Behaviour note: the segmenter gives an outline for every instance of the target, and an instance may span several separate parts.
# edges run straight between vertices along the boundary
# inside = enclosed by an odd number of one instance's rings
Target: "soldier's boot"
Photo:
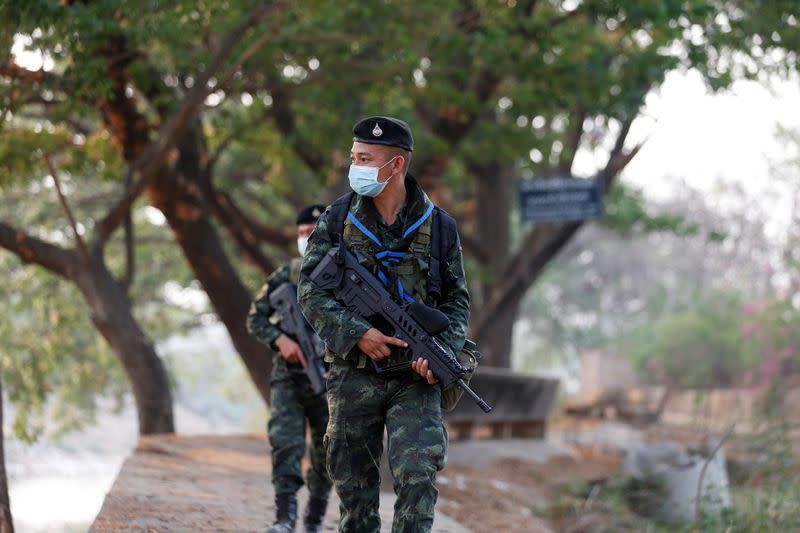
[[[278,494],[276,497],[276,521],[265,533],[294,533],[295,525],[297,517],[297,499],[295,494]]]
[[[318,533],[321,531],[321,527],[327,506],[328,500],[326,499],[310,497],[308,506],[304,515],[304,524],[306,533]]]

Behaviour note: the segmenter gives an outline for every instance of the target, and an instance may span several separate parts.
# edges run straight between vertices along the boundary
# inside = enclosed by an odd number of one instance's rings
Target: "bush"
[[[674,386],[693,388],[725,387],[740,384],[747,371],[755,368],[757,361],[751,346],[743,342],[741,329],[742,313],[742,304],[735,295],[719,292],[713,292],[694,302],[691,307],[668,315],[652,324],[643,325],[624,341],[636,365],[649,383],[666,383]]]

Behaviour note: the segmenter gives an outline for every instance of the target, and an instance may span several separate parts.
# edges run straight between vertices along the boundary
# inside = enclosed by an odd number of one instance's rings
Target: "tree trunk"
[[[131,305],[124,288],[112,275],[99,257],[93,259],[84,257],[74,250],[62,248],[32,236],[21,230],[0,221],[0,246],[15,254],[26,263],[33,263],[77,286],[92,312],[92,319],[97,329],[109,343],[122,364],[133,392],[138,414],[140,434],[165,433],[174,433],[172,401],[166,372],[152,345],[139,326],[132,314]]]
[[[477,177],[477,205],[476,220],[478,237],[487,254],[487,260],[484,265],[489,277],[482,280],[479,304],[485,304],[493,288],[501,277],[510,255],[510,219],[513,175],[510,167],[501,165],[494,161],[470,164],[470,169]],[[498,367],[510,367],[511,334],[519,301],[503,308],[493,325],[492,329],[476,339],[484,357],[482,364]]]
[[[478,237],[487,255],[487,260],[484,265],[489,273],[488,279],[482,280],[481,288],[482,300],[486,297],[497,283],[507,262],[510,255],[510,217],[512,193],[512,176],[509,168],[503,168],[498,162],[489,162],[483,165],[470,164],[470,169],[476,174],[477,184],[476,228]]]
[[[190,121],[178,142],[179,158],[176,164],[177,174],[166,172],[152,183],[146,192],[152,204],[163,212],[194,274],[203,287],[215,311],[227,330],[235,347],[259,393],[268,405],[270,398],[270,380],[272,368],[272,357],[267,348],[259,341],[250,335],[246,328],[246,316],[253,297],[242,282],[238,273],[230,261],[217,232],[211,222],[211,215],[203,196],[204,169],[200,163],[208,158],[200,120],[195,119]]]
[[[268,404],[270,397],[270,378],[272,367],[272,358],[264,345],[249,335],[246,329],[246,315],[252,299],[229,259],[211,222],[211,215],[204,202],[202,190],[203,172],[201,161],[208,158],[200,122],[197,118],[188,121],[176,144],[178,158],[174,170],[165,165],[157,170],[158,175],[148,182],[145,192],[152,205],[162,211],[196,277],[203,287],[215,311],[227,330],[257,389]],[[148,140],[147,131],[139,131],[134,135],[126,135],[113,125],[126,125],[131,119],[130,102],[124,101],[121,105],[110,105],[107,115],[116,119],[106,121],[114,136],[125,149],[123,153],[129,164],[134,164],[135,156],[146,151]],[[134,124],[144,124],[143,119]]]
[[[498,315],[493,319],[492,327],[484,330],[484,334],[475,339],[483,356],[481,364],[488,366],[507,368],[511,366],[512,335],[515,322],[517,317],[519,304],[525,293],[518,293],[517,299],[500,309]]]
[[[246,328],[246,316],[251,303],[251,296],[243,284],[221,245],[216,231],[207,218],[184,217],[155,203],[164,212],[179,244],[195,275],[207,294],[214,309],[226,328],[236,349],[244,363],[255,385],[265,402],[269,403],[270,395],[270,377],[272,369],[272,357],[265,346],[249,334]]]
[[[132,389],[137,409],[139,425],[139,434],[174,433],[172,396],[166,370],[148,338],[139,326],[132,314],[130,302],[124,290],[105,267],[96,263],[76,273],[75,281],[92,311],[92,319],[98,330],[110,345],[123,365]]]
[[[245,321],[251,298],[230,261],[211,223],[211,217],[202,200],[201,159],[209,160],[199,118],[190,119],[198,110],[205,96],[206,81],[218,71],[237,44],[247,31],[270,13],[275,6],[266,4],[254,10],[232,33],[225,37],[209,64],[198,77],[197,85],[173,117],[163,122],[165,138],[157,141],[164,146],[175,145],[166,160],[177,154],[177,174],[167,168],[171,163],[157,156],[141,171],[151,177],[144,190],[152,205],[163,212],[193,271],[205,290],[214,308],[227,330],[254,383],[265,401],[269,402],[270,379],[272,360],[265,346],[250,336],[246,329]],[[127,96],[127,88],[131,80],[127,71],[128,63],[117,58],[131,56],[125,36],[121,36],[97,52],[109,62],[105,77],[113,81],[112,96],[97,102],[107,128],[121,148],[125,160],[132,165],[151,145],[151,129],[148,119],[137,109],[136,100]],[[174,97],[164,85],[157,82],[152,84],[150,98]],[[166,109],[160,109],[163,120]]]
[[[200,161],[206,154],[198,121],[192,121],[179,142],[180,154],[176,167],[178,174],[166,170],[147,187],[146,192],[152,205],[158,208],[165,216],[183,253],[196,277],[201,284],[218,316],[226,328],[237,351],[264,401],[269,403],[272,357],[265,346],[249,334],[246,328],[246,317],[252,298],[231,262],[212,223],[202,193],[203,170],[200,166]]]
[[[0,533],[13,533],[14,531],[9,499],[8,488],[5,464],[4,445],[3,418],[3,408],[2,383],[0,380]]]

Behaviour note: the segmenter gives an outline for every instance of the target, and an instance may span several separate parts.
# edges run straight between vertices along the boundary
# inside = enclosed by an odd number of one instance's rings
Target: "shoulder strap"
[[[436,304],[441,299],[443,292],[442,266],[450,249],[454,246],[457,234],[456,223],[455,219],[440,207],[434,206],[431,233],[431,244],[430,261],[428,277],[429,281],[428,293]],[[339,243],[343,235],[344,225],[355,192],[351,191],[336,199],[331,205],[328,217],[327,226],[330,240],[335,246]]]
[[[344,224],[352,199],[355,194],[352,190],[335,200],[331,205],[327,223],[327,227],[330,239],[334,246],[338,244],[343,234],[344,228]]]
[[[436,206],[433,214],[434,218],[432,222],[430,263],[429,268],[429,281],[428,292],[436,303],[441,300],[443,294],[446,293],[446,288],[443,283],[442,266],[450,250],[455,243],[457,232],[455,219],[440,207]]]

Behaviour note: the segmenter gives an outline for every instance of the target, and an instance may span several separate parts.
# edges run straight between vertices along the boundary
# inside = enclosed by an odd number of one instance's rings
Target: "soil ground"
[[[553,515],[552,510],[573,487],[588,484],[599,487],[615,476],[620,466],[620,449],[640,442],[667,439],[682,443],[697,442],[704,438],[702,429],[651,426],[641,429],[618,423],[564,418],[551,427],[546,440],[518,439],[496,440],[487,439],[450,442],[447,467],[438,476],[440,493],[434,531],[455,533],[596,531],[608,529],[608,517],[591,509],[591,494],[568,524]],[[269,473],[268,444],[262,436],[154,437],[141,439],[136,451],[126,461],[91,530],[98,532],[144,531],[171,532],[208,531],[263,531],[275,516]],[[384,491],[381,502],[383,530],[390,531],[394,495]],[[325,531],[334,531],[338,522],[338,503],[333,494],[325,522]],[[301,510],[308,495],[301,489]],[[735,446],[728,453],[729,458],[736,457]]]
[[[142,438],[135,451],[125,462],[90,531],[95,532],[255,532],[265,530],[275,517],[274,497],[269,475],[268,445],[264,436],[160,436]],[[443,513],[438,513],[433,530],[440,533],[462,533],[471,531]],[[393,494],[381,494],[382,531],[390,531],[394,498]],[[324,531],[335,531],[338,520],[338,502],[333,495],[324,524]],[[301,511],[305,506],[307,494],[303,489],[299,495]]]

